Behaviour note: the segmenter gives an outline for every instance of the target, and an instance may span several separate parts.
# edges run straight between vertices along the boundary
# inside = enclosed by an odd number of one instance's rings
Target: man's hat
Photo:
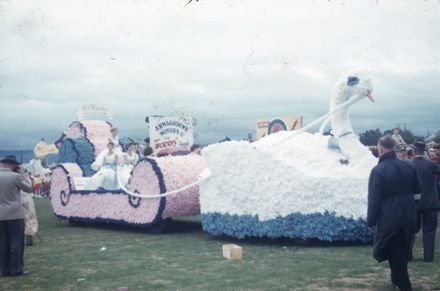
[[[395,145],[393,149],[395,152],[402,151],[406,150],[405,149],[403,146],[399,145]]]
[[[20,164],[17,160],[15,156],[11,155],[10,156],[6,156],[5,158],[0,161],[1,163],[10,164],[20,165]]]
[[[413,145],[412,146],[413,148],[418,150],[425,151],[426,149],[426,142],[422,139],[416,139]]]

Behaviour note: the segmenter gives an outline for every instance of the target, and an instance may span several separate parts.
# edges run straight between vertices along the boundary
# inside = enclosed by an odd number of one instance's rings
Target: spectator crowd
[[[407,145],[400,135],[398,129],[394,129],[393,134],[380,137],[376,150],[379,157],[379,163],[371,172],[369,181],[367,225],[374,231],[374,246],[373,257],[380,262],[388,260],[391,271],[391,283],[393,287],[402,290],[413,290],[409,277],[407,267],[408,262],[414,260],[413,250],[416,234],[422,230],[423,254],[423,261],[429,263],[434,260],[435,242],[440,204],[440,144],[434,144],[429,148],[423,139],[416,139],[412,145]]]

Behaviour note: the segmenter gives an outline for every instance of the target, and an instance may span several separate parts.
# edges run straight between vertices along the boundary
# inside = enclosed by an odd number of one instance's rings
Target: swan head
[[[335,106],[345,102],[349,100],[358,101],[367,98],[371,101],[374,102],[372,95],[373,89],[371,79],[364,74],[359,72],[352,73],[344,74],[340,80],[333,95],[332,102]]]

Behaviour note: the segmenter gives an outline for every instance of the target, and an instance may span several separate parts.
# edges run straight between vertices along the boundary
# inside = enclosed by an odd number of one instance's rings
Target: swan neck
[[[338,138],[339,137],[345,136],[349,134],[353,134],[353,129],[349,118],[347,106],[339,110],[333,115],[332,120],[332,127],[334,134],[334,136]],[[337,105],[331,107],[331,109],[337,106]]]

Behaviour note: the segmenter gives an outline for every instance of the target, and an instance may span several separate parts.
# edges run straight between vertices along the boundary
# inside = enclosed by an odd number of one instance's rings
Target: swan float
[[[367,189],[370,170],[377,162],[369,150],[360,143],[358,137],[352,129],[348,115],[348,107],[358,101],[371,97],[372,87],[370,79],[361,73],[345,75],[340,81],[331,96],[329,113],[301,130],[290,132],[278,132],[253,143],[242,141],[235,141],[211,145],[205,148],[202,153],[212,174],[210,180],[200,183],[200,198],[203,230],[215,235],[226,235],[238,238],[267,236],[272,238],[285,237],[305,239],[314,238],[326,241],[370,241],[372,236],[365,222],[367,203]],[[334,136],[325,136],[321,133],[330,122],[332,126]],[[305,131],[321,123],[320,132],[313,134]]]

